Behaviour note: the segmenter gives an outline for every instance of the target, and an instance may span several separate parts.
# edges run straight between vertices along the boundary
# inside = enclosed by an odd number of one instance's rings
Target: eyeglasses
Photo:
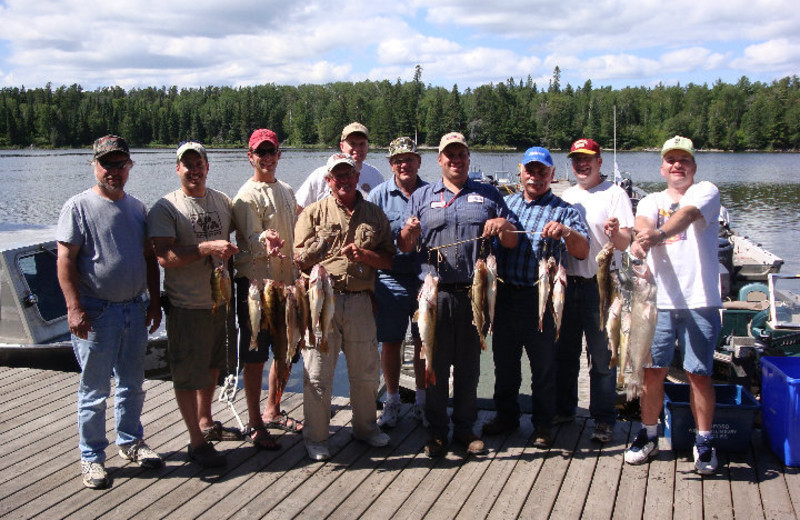
[[[257,155],[259,157],[263,157],[266,155],[276,155],[280,151],[276,148],[257,148],[259,149],[251,150],[253,154]]]
[[[121,170],[125,168],[129,165],[133,166],[133,162],[129,159],[126,159],[118,161],[104,161],[99,158],[98,162],[100,166],[104,169],[108,171],[117,170]]]
[[[349,172],[335,175],[331,174],[330,173],[328,177],[337,183],[344,182],[358,175],[357,171],[353,169]]]
[[[393,158],[389,161],[391,165],[396,166],[404,164],[410,164],[414,162],[415,158],[413,157],[400,157],[396,158]]]
[[[677,163],[684,167],[687,167],[694,164],[694,160],[690,158],[686,157],[682,157],[678,158],[670,157],[668,158],[666,157],[662,160],[666,163],[670,165]]]

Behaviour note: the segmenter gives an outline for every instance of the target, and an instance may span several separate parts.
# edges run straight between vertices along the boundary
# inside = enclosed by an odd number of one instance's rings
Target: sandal
[[[284,431],[292,433],[298,433],[302,431],[303,425],[301,421],[290,417],[287,412],[282,410],[280,413],[281,414],[277,419],[269,421],[265,421],[265,427],[268,428],[278,429]]]
[[[257,448],[270,451],[280,450],[282,446],[279,441],[274,438],[267,430],[265,426],[261,426],[247,429],[246,439]]]
[[[241,431],[236,428],[224,427],[220,421],[215,421],[212,427],[202,430],[203,437],[207,442],[212,441],[241,441],[243,436]]]

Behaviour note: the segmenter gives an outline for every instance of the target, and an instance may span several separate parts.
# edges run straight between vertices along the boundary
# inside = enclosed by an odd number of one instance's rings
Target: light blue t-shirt
[[[113,201],[100,196],[90,189],[71,197],[62,207],[55,236],[59,242],[80,246],[77,262],[79,277],[79,290],[81,295],[116,302],[130,300],[142,294],[146,288],[146,263],[144,257],[144,245],[146,238],[146,206],[137,199],[127,194],[120,201]]]

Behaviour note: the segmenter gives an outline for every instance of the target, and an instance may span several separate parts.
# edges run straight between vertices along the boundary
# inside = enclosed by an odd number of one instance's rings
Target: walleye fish
[[[262,304],[263,314],[262,329],[266,329],[272,337],[274,336],[277,330],[276,318],[278,299],[276,289],[276,282],[271,279],[264,279],[264,287],[262,293]]]
[[[481,349],[486,351],[486,315],[488,280],[488,271],[485,260],[479,258],[476,263],[474,269],[473,282],[471,288],[471,303],[473,315],[473,322],[478,332]]]
[[[621,319],[623,307],[623,300],[619,290],[619,283],[615,279],[612,288],[611,303],[608,310],[608,314],[605,328],[608,340],[608,347],[611,353],[611,357],[609,361],[609,369],[620,365],[620,339]],[[618,370],[618,374],[621,374],[622,370]]]
[[[596,260],[598,265],[597,279],[599,296],[600,323],[599,327],[601,331],[605,329],[608,309],[611,302],[611,297],[612,285],[610,268],[613,258],[614,245],[610,240],[596,256]]]
[[[486,305],[488,313],[489,333],[493,335],[493,327],[497,294],[498,273],[497,272],[497,262],[496,258],[493,254],[489,254],[486,260],[487,274],[487,292]]]
[[[640,268],[634,267],[635,274],[633,290],[631,298],[631,312],[629,358],[631,373],[626,386],[627,399],[630,400],[641,395],[643,380],[643,369],[652,362],[651,352],[657,319],[656,297],[657,289],[652,275],[647,268],[645,263]]]
[[[301,276],[295,282],[295,290],[298,306],[298,311],[300,319],[301,341],[300,349],[308,345],[312,347],[316,345],[316,341],[311,324],[311,315],[309,299],[307,287],[307,280]]]
[[[539,331],[542,332],[543,330],[544,315],[546,311],[551,284],[550,279],[550,271],[547,260],[543,257],[540,261],[538,267],[538,292],[539,314]]]
[[[431,385],[436,385],[436,380],[433,365],[434,356],[436,344],[436,322],[437,316],[438,278],[428,273],[425,278],[418,296],[418,309],[415,313],[415,318],[418,324],[420,334],[422,341],[422,348],[420,357],[426,361],[426,382]]]
[[[230,276],[225,265],[223,264],[215,267],[212,272],[211,283],[213,306],[211,311],[215,313],[221,304],[229,305],[232,295],[232,289]]]
[[[328,335],[335,310],[335,303],[333,290],[328,273],[321,264],[316,264],[312,269],[310,277],[309,293],[309,300],[313,333],[317,338],[317,344],[321,352],[328,353]]]
[[[566,294],[567,280],[567,273],[562,263],[558,265],[555,276],[553,278],[552,301],[552,309],[555,325],[555,340],[558,340],[563,316],[564,303]]]
[[[290,365],[297,351],[298,344],[302,339],[300,324],[300,319],[295,285],[289,285],[284,288],[285,300],[285,321],[287,344],[287,348],[285,362]]]
[[[249,321],[251,336],[249,350],[257,350],[258,346],[257,337],[261,329],[262,319],[262,312],[263,310],[261,297],[262,291],[257,282],[251,281],[248,293],[248,303]]]

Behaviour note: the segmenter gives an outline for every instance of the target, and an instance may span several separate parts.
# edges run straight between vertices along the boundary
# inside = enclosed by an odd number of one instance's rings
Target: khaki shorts
[[[226,314],[223,306],[215,313],[208,309],[190,309],[171,307],[166,326],[168,341],[167,354],[175,390],[201,390],[217,382],[212,380],[210,371],[215,369],[224,370],[226,366]]]

